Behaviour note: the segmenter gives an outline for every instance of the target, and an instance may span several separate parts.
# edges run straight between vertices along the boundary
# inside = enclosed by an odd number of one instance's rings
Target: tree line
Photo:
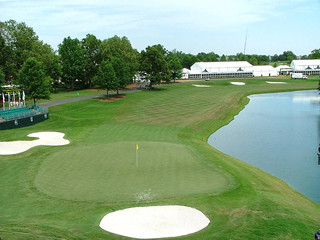
[[[41,89],[37,92],[33,93],[33,97],[43,98],[49,95],[49,90],[54,91],[59,87],[74,89],[80,89],[96,87],[111,91],[117,91],[128,85],[137,74],[150,81],[150,86],[164,81],[168,82],[180,78],[182,68],[190,68],[195,62],[204,61],[247,61],[254,65],[260,65],[281,62],[290,62],[298,57],[291,51],[286,51],[279,55],[270,56],[264,55],[247,55],[240,53],[228,56],[224,55],[220,56],[213,52],[206,53],[202,52],[195,55],[175,50],[169,51],[159,44],[147,47],[140,52],[133,48],[128,38],[115,36],[104,40],[97,39],[94,35],[88,34],[82,39],[67,37],[59,44],[57,52],[53,50],[51,46],[41,41],[32,28],[23,23],[18,23],[12,20],[0,22],[0,85],[7,84],[19,84],[30,94],[36,88]],[[304,59],[320,59],[320,49],[315,49],[307,56],[303,56]]]

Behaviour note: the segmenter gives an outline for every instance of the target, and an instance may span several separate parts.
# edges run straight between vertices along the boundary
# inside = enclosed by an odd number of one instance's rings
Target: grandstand
[[[21,127],[29,126],[34,124],[45,120],[48,119],[49,113],[48,115],[48,110],[40,107],[39,106],[31,105],[30,107],[22,106],[21,107],[9,108],[0,110],[0,130],[16,128]]]

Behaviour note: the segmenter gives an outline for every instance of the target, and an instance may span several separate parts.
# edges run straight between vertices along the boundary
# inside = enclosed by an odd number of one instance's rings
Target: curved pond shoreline
[[[317,186],[320,182],[320,166],[318,166],[317,148],[320,141],[319,131],[320,127],[320,99],[318,91],[298,91],[291,92],[251,95],[249,103],[245,107],[229,124],[219,129],[208,138],[208,143],[215,148],[229,155],[259,168],[285,181],[292,187],[311,199],[319,203],[320,201],[320,193]]]

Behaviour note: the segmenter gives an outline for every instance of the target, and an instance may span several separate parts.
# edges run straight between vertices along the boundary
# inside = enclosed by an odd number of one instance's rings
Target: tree
[[[5,84],[5,75],[1,67],[0,68],[0,86],[3,84]]]
[[[96,76],[94,79],[94,83],[98,88],[103,89],[107,91],[107,98],[109,97],[108,92],[109,94],[109,91],[117,90],[119,88],[118,83],[118,82],[116,79],[116,74],[114,69],[112,65],[109,61],[103,61],[100,65]]]
[[[2,63],[4,73],[5,73],[6,82],[14,82],[18,75],[18,73],[26,59],[32,56],[31,54],[32,52],[33,44],[39,41],[38,37],[35,33],[32,28],[28,27],[25,23],[18,23],[14,20],[10,20],[5,22],[0,22],[0,34],[2,39],[0,41],[3,46],[1,48],[1,54],[5,61],[6,62]]]
[[[198,53],[196,57],[200,60],[198,61],[209,62],[218,61],[219,57],[219,55],[213,52],[208,53],[200,52],[202,53]]]
[[[96,75],[98,71],[98,66],[101,62],[101,58],[100,47],[101,41],[91,34],[86,34],[86,38],[82,39],[81,44],[82,48],[84,49],[85,67],[84,76],[85,84],[87,84],[91,89],[93,79]]]
[[[14,83],[17,79],[19,71],[27,59],[34,56],[38,60],[43,63],[44,70],[46,75],[50,76],[52,79],[56,79],[60,77],[61,73],[60,65],[53,50],[49,45],[44,43],[38,39],[38,37],[32,28],[28,27],[25,23],[18,23],[14,20],[10,20],[5,22],[0,22],[0,66],[2,66],[3,71],[5,75],[5,81],[8,83]]]
[[[223,62],[227,61],[226,56],[223,54],[220,59],[221,62]]]
[[[310,59],[320,59],[320,49],[314,49],[314,51],[313,49],[308,57]]]
[[[114,70],[116,79],[115,80],[117,83],[118,88],[116,89],[117,91],[117,95],[119,92],[119,90],[125,88],[129,83],[132,78],[130,73],[130,69],[126,63],[123,58],[113,57],[112,59],[111,57],[110,63],[112,66]]]
[[[297,56],[291,51],[284,51],[283,54],[279,55],[278,60],[280,61],[284,61],[291,62],[293,60],[297,59]]]
[[[133,79],[137,72],[139,68],[139,52],[135,49],[133,49],[129,40],[125,37],[119,38],[121,37],[115,36],[114,37],[104,40],[101,42],[100,49],[102,59],[106,61],[107,60],[112,61],[113,58],[121,59],[121,62],[124,62],[127,67],[128,72],[128,78],[129,80]],[[126,86],[121,86],[124,87]]]
[[[181,78],[182,76],[182,66],[180,61],[176,55],[173,55],[169,54],[168,57],[168,65],[171,75],[170,77],[175,81],[177,79]]]
[[[80,41],[77,39],[71,39],[69,36],[68,38],[64,38],[63,42],[59,45],[59,49],[60,59],[62,67],[62,81],[69,87],[73,90],[75,86],[79,87],[83,87],[83,83],[85,64],[85,59],[84,57],[85,53],[83,49],[80,44]]]
[[[19,72],[19,82],[22,88],[24,88],[29,96],[34,99],[34,104],[36,104],[36,100],[39,99],[48,99],[50,95],[50,78],[46,77],[41,63],[35,58],[28,58],[24,64]]]
[[[148,80],[149,78],[150,82],[150,89],[154,84],[158,84],[163,80],[168,81],[169,77],[170,79],[170,74],[167,61],[166,60],[166,52],[165,48],[161,45],[155,45],[153,46],[149,46],[145,49],[147,50],[142,50],[141,55],[141,64],[140,62],[141,71],[145,73]]]

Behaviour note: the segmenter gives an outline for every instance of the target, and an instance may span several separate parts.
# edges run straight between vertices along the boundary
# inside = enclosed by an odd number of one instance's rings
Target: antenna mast
[[[247,42],[248,28],[246,31],[245,43],[244,46],[244,56],[246,53],[246,46]]]

